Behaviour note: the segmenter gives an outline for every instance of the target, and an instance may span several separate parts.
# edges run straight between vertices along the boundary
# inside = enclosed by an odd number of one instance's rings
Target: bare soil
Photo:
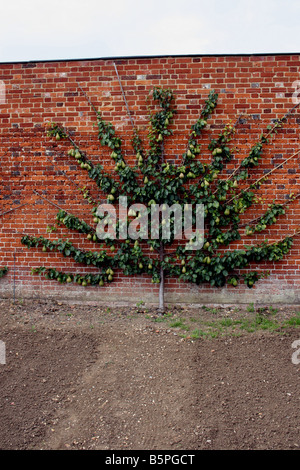
[[[70,449],[121,450],[282,449],[300,449],[300,366],[292,362],[292,343],[300,338],[298,325],[299,311],[291,308],[271,309],[243,308],[169,308],[166,317],[159,317],[155,310],[144,306],[107,308],[97,305],[70,304],[52,301],[19,301],[14,304],[8,300],[0,300],[0,340],[6,343],[6,364],[0,364],[0,448],[20,450],[65,450]]]

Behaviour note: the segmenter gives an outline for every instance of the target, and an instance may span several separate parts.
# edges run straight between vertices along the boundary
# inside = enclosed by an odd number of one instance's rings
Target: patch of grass
[[[165,322],[166,320],[166,318],[162,315],[163,316],[159,316],[153,319],[154,322],[157,323]]]
[[[243,332],[252,333],[259,330],[273,330],[279,329],[280,325],[276,320],[267,317],[257,313],[254,318],[241,318],[237,319],[227,318],[222,318],[217,320],[207,321],[203,323],[203,327],[201,328],[194,329],[191,334],[191,338],[195,339],[207,337],[214,338],[219,337],[217,336],[232,335],[237,336]]]
[[[203,318],[200,313],[199,317],[195,316],[187,316],[181,317],[180,314],[168,311],[166,314],[155,318],[150,319],[155,322],[165,322],[166,327],[173,328],[179,330],[178,335],[186,338],[195,339],[210,339],[222,336],[238,336],[265,330],[279,334],[285,334],[284,329],[290,327],[300,327],[300,312],[296,312],[288,320],[276,315],[279,309],[271,306],[267,306],[256,308],[252,302],[246,308],[246,312],[241,311],[237,317],[223,316],[218,318],[214,314],[219,312],[219,308],[214,308],[203,306],[201,308],[212,315],[208,318]],[[235,307],[234,312],[238,313]]]
[[[163,322],[167,322],[170,318],[171,317],[173,316],[172,312],[168,312],[163,315],[161,315],[153,319],[154,322],[158,323]]]
[[[221,326],[226,327],[230,327],[234,325],[234,320],[230,318],[223,318],[225,319],[221,319],[219,323],[220,323]]]
[[[204,310],[211,313],[216,314],[217,314],[217,308],[208,307],[204,305],[202,307],[203,311]]]
[[[254,305],[252,302],[251,305],[250,303],[248,307],[247,305],[247,311],[251,313],[254,313],[255,311]]]
[[[274,315],[278,312],[278,308],[275,308],[271,306],[269,308],[269,312]]]
[[[221,331],[217,330],[213,330],[213,329],[205,331],[206,330],[196,329],[190,334],[190,336],[192,339],[209,338],[216,338],[220,336],[222,334]]]
[[[175,328],[179,328],[186,331],[189,331],[190,327],[185,323],[185,319],[183,318],[179,318],[179,319],[174,321],[169,324],[169,326]]]
[[[295,316],[293,316],[285,321],[284,326],[285,327],[291,326],[295,327],[296,326],[300,326],[300,312],[297,312]]]
[[[206,337],[208,334],[209,333],[203,330],[197,329],[196,329],[192,331],[190,337],[193,339],[198,339],[202,337]]]
[[[264,330],[275,330],[279,328],[280,324],[275,320],[271,319],[268,317],[258,313],[254,318],[242,318],[235,320],[223,322],[226,327],[233,326],[238,328],[243,331],[252,332],[263,329]]]
[[[278,328],[279,327],[279,323],[275,320],[273,320],[267,317],[257,314],[254,321],[255,323],[256,328],[260,329],[264,329],[274,330]]]

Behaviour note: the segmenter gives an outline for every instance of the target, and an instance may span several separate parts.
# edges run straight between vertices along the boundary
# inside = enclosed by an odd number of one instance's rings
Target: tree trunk
[[[159,296],[159,309],[158,309],[160,314],[164,314],[165,309],[164,300],[164,270],[162,264],[162,263],[164,259],[164,248],[163,243],[161,243],[160,248],[160,261],[161,265],[160,270],[160,277]]]
[[[162,263],[164,259],[164,245],[162,239],[160,242],[160,277],[159,298],[159,313],[160,315],[164,314],[165,310],[164,299],[164,270],[162,266]],[[161,171],[162,169],[162,165],[164,162],[164,141],[162,141],[161,146]]]

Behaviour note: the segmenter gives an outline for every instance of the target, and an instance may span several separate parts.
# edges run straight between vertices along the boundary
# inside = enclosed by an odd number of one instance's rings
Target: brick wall
[[[15,289],[16,298],[32,297],[117,302],[157,301],[158,286],[152,284],[148,276],[126,277],[117,272],[114,283],[101,288],[59,284],[30,274],[31,267],[43,266],[83,273],[96,270],[79,265],[56,253],[44,253],[39,249],[29,250],[19,242],[23,234],[41,235],[54,239],[66,236],[78,247],[96,249],[84,236],[61,227],[58,232],[47,234],[47,226],[54,224],[58,206],[90,222],[90,207],[77,189],[88,184],[92,196],[98,197],[98,188],[67,154],[68,144],[47,137],[45,127],[48,122],[58,122],[74,132],[74,138],[94,162],[100,161],[107,170],[114,170],[109,150],[100,146],[94,125],[95,116],[80,90],[79,85],[84,89],[92,101],[101,111],[104,118],[114,123],[118,134],[123,140],[127,162],[136,161],[130,144],[132,128],[115,70],[116,65],[134,122],[146,136],[147,116],[146,97],[153,86],[171,87],[175,92],[177,112],[173,126],[174,137],[166,143],[166,157],[176,163],[184,152],[190,127],[198,117],[203,103],[212,88],[219,93],[218,107],[203,135],[203,160],[211,158],[206,146],[229,121],[235,122],[239,115],[244,114],[231,145],[239,149],[234,160],[225,168],[225,178],[246,154],[266,127],[293,107],[293,94],[300,78],[300,56],[294,54],[274,55],[159,57],[0,64],[0,142],[1,165],[0,170],[0,268],[6,265],[10,268],[9,273],[0,280],[0,296],[11,297]],[[289,256],[277,263],[264,263],[259,265],[261,270],[270,269],[271,276],[258,282],[252,290],[246,287],[213,289],[208,285],[196,286],[183,283],[176,279],[168,279],[166,283],[166,302],[216,303],[270,302],[275,303],[300,303],[300,287],[299,264],[300,236],[294,237],[294,245]],[[272,174],[257,192],[265,200],[253,206],[243,217],[245,222],[263,213],[270,201],[285,202],[289,193],[300,193],[299,156],[290,160]],[[285,160],[299,149],[299,129],[300,117],[298,108],[265,150],[260,168],[250,171],[254,180]],[[295,232],[300,220],[299,198],[289,205],[286,214],[281,216],[276,224],[261,234],[251,238],[244,237],[242,244],[256,243],[266,239],[275,241]],[[242,243],[233,243],[232,248],[240,247]]]

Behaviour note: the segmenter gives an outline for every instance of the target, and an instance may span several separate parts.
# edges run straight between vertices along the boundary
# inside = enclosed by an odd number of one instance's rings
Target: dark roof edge
[[[281,56],[296,55],[300,55],[300,52],[273,53],[269,53],[234,53],[224,54],[226,53],[218,54],[172,54],[156,55],[120,56],[85,58],[61,59],[47,59],[43,60],[39,59],[35,60],[11,61],[0,61],[0,65],[9,64],[19,64],[42,63],[60,62],[93,61],[97,61],[101,60],[105,61],[110,60],[119,60],[142,59],[162,58],[193,57],[240,57],[263,56]]]

